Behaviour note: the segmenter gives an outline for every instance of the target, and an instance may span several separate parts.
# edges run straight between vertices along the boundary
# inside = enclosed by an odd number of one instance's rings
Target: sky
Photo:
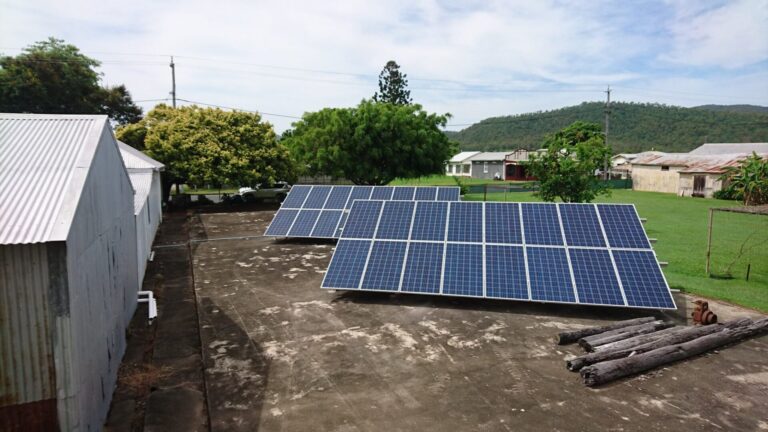
[[[178,104],[195,102],[260,112],[281,133],[304,113],[328,107],[350,107],[375,94],[379,72],[388,60],[396,60],[408,77],[412,98],[430,112],[451,113],[448,130],[459,130],[484,118],[555,109],[588,101],[603,101],[609,84],[613,101],[655,102],[683,106],[710,104],[745,104],[768,105],[768,0],[707,1],[703,0],[661,1],[546,0],[470,1],[398,0],[376,1],[322,1],[190,0],[184,1],[136,0],[119,2],[107,0],[0,0],[0,53],[17,56],[25,46],[52,36],[78,46],[84,54],[100,60],[103,84],[124,84],[146,112],[171,93],[170,55],[174,55]]]

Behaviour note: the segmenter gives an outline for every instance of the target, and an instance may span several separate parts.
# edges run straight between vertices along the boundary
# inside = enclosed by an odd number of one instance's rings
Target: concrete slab
[[[383,294],[331,292],[319,288],[334,244],[257,238],[248,240],[218,241],[196,244],[193,259],[211,430],[413,431],[478,430],[500,431],[553,430],[756,430],[768,428],[768,337],[757,338],[720,351],[596,389],[585,388],[577,374],[565,370],[565,358],[581,353],[576,346],[554,346],[554,336],[559,330],[579,328],[648,314],[624,309],[585,307]],[[245,235],[262,234],[273,213],[265,212],[200,215],[196,232]],[[756,313],[710,301],[711,307],[724,319]],[[678,294],[679,312],[658,315],[684,322],[689,314],[687,297]]]

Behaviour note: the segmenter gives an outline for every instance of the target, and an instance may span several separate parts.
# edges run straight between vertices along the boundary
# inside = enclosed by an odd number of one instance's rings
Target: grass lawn
[[[660,260],[669,262],[664,272],[671,287],[702,296],[721,299],[768,313],[768,217],[763,216],[716,212],[714,218],[712,257],[713,274],[724,275],[730,263],[734,262],[730,269],[731,279],[708,277],[705,271],[708,213],[710,207],[736,206],[737,202],[708,199],[678,197],[672,194],[633,191],[629,190],[613,190],[611,197],[599,197],[595,202],[620,203],[634,203],[641,217],[646,218],[645,228],[649,237],[658,239],[654,247]],[[506,200],[524,202],[540,201],[529,192],[507,193]],[[505,200],[505,193],[488,194],[488,200]],[[483,194],[468,194],[464,200],[483,200]],[[745,280],[747,264],[751,264],[749,281]]]
[[[458,186],[453,176],[441,175],[433,175],[417,178],[401,179],[397,179],[389,183],[390,185],[397,186],[409,185],[410,186]],[[459,177],[462,184],[468,185],[483,184],[487,183],[492,184],[499,184],[526,183],[528,182],[516,181],[496,181],[489,179],[480,179],[468,177]]]
[[[215,195],[220,193],[223,194],[225,193],[232,194],[239,192],[237,188],[230,188],[214,189],[200,188],[194,189],[185,185],[183,193],[190,195]],[[176,194],[176,190],[174,186],[171,190],[171,194],[174,195]]]

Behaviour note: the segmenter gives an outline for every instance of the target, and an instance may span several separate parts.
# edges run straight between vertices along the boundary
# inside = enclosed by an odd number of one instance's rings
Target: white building
[[[139,283],[143,280],[156,232],[162,220],[162,189],[160,174],[164,169],[164,165],[130,146],[122,142],[118,141],[119,148],[130,178],[131,183],[135,191],[134,200],[134,214],[136,226],[138,275]]]
[[[446,174],[450,176],[471,176],[471,163],[470,158],[481,153],[478,151],[465,151],[457,154],[450,159],[446,165]]]
[[[0,369],[0,411],[22,430],[38,429],[76,431],[101,430],[108,411],[121,359],[125,350],[125,330],[135,310],[138,290],[133,190],[107,116],[64,115],[0,114]]]

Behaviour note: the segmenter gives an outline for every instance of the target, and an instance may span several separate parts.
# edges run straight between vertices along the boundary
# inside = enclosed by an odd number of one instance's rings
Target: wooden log
[[[666,323],[662,321],[654,321],[654,322],[628,327],[623,329],[615,330],[616,333],[611,332],[611,334],[607,333],[593,336],[579,340],[579,345],[583,347],[586,351],[593,351],[595,347],[625,339],[639,335],[651,333],[656,331],[674,326],[674,323]]]
[[[726,322],[722,325],[699,326],[693,327],[675,327],[643,336],[649,336],[669,330],[674,330],[663,334],[660,338],[642,344],[625,347],[616,347],[610,350],[602,350],[574,358],[565,362],[567,367],[570,371],[577,371],[584,367],[600,362],[617,359],[646,352],[666,346],[685,342],[713,333],[731,328],[749,325],[753,322],[748,317],[743,319]]]
[[[582,343],[591,343],[591,342],[607,336],[611,336],[625,333],[633,330],[641,326],[646,325],[651,323],[655,323],[662,322],[659,320],[654,320],[648,322],[620,328],[589,336],[579,339],[578,343],[583,346]]]
[[[748,325],[720,331],[685,342],[666,346],[643,353],[624,358],[598,363],[582,368],[580,372],[586,386],[597,386],[617,379],[649,370],[662,365],[685,359],[702,354],[706,352],[768,331],[768,317]]]
[[[588,328],[572,331],[562,332],[557,335],[557,343],[560,345],[570,344],[576,342],[580,339],[589,336],[625,327],[651,322],[656,319],[653,317],[644,317],[616,322],[609,325]]]
[[[683,330],[688,327],[672,326],[668,328],[659,330],[651,333],[643,334],[617,341],[593,347],[595,352],[602,351],[610,351],[620,349],[628,348],[650,342],[661,338],[668,334]]]

